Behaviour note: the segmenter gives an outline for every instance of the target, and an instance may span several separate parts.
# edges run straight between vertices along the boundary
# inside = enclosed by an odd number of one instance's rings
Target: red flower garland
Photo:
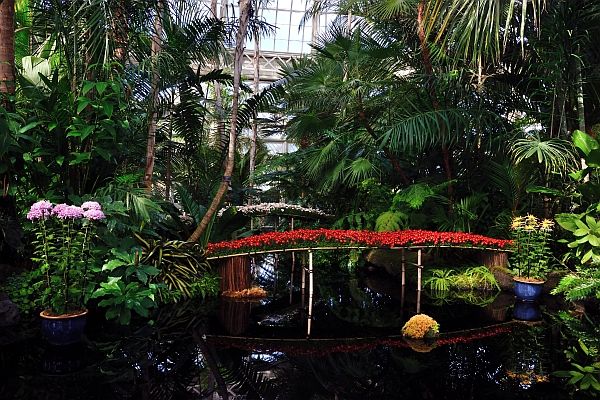
[[[445,246],[507,249],[513,241],[492,238],[477,234],[458,232],[441,232],[421,230],[411,230],[386,232],[322,229],[299,229],[291,231],[265,233],[240,239],[207,244],[207,256],[216,257],[234,252],[248,252],[272,249],[289,249],[305,247],[315,248],[332,246],[339,247],[350,247],[359,246],[383,248],[419,246]]]

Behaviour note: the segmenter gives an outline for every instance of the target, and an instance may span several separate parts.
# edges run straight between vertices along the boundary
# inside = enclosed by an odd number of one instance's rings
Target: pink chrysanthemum
[[[97,202],[93,201],[85,201],[81,206],[81,207],[84,211],[87,210],[102,210],[102,209],[101,205]]]
[[[102,211],[98,209],[90,209],[85,211],[84,211],[83,215],[84,217],[89,219],[90,220],[102,220],[106,218],[105,214]]]
[[[42,200],[35,203],[31,206],[30,210],[27,215],[27,218],[32,221],[46,218],[52,214],[53,205],[50,201]]]
[[[71,205],[63,204],[59,204],[54,207],[53,214],[60,219],[77,219],[83,217],[83,211],[81,207]]]

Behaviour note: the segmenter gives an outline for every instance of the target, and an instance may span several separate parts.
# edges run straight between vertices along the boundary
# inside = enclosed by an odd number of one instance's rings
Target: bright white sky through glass
[[[312,19],[308,19],[304,25],[300,26],[303,17],[307,9],[313,3],[309,0],[271,0],[267,5],[262,7],[259,11],[260,15],[264,21],[276,27],[274,34],[267,37],[262,37],[260,46],[261,51],[268,52],[295,53],[309,53],[310,49],[309,44],[312,38],[313,23]],[[325,14],[320,16],[319,23],[318,32],[322,32],[336,17],[332,14]],[[228,5],[227,15],[238,15],[237,0],[230,0],[224,3]],[[254,42],[248,42],[246,46],[248,50],[254,49]],[[221,0],[219,0],[217,8],[221,10]],[[204,0],[205,3],[210,6],[210,0]]]

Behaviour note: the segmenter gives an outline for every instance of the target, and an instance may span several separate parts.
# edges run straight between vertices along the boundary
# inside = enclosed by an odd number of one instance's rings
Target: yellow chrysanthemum
[[[524,224],[524,217],[520,216],[516,216],[518,217],[514,217],[511,224],[511,229],[514,230],[520,229],[523,228]]]
[[[545,219],[541,221],[540,226],[540,230],[546,232],[550,232],[554,226],[554,222],[548,219]]]

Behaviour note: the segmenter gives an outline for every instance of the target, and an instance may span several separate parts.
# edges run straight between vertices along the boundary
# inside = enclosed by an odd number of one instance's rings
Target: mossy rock
[[[567,271],[551,271],[547,276],[546,282],[544,283],[542,291],[547,294],[548,293],[556,287],[557,287],[560,281],[567,273]]]

